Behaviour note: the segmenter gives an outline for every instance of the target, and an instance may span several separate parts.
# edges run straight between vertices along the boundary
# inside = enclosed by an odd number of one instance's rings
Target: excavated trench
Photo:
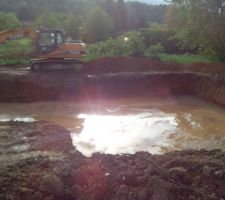
[[[109,200],[155,200],[182,199],[186,200],[216,199],[220,200],[225,199],[225,153],[224,148],[225,92],[225,66],[205,64],[188,66],[162,63],[144,59],[140,59],[117,57],[119,58],[105,58],[90,62],[85,73],[52,72],[44,73],[32,73],[25,69],[18,70],[8,69],[2,70],[0,74],[0,150],[0,199],[43,200]],[[104,126],[121,126],[124,132],[136,132],[148,127],[150,134],[154,132],[154,127],[158,130],[170,124],[172,118],[172,124],[178,123],[181,128],[193,126],[198,128],[192,130],[192,140],[187,141],[192,148],[195,143],[195,149],[213,147],[206,150],[185,150],[187,146],[181,150],[177,144],[175,149],[183,151],[172,152],[167,148],[163,148],[164,152],[171,152],[160,155],[154,155],[144,151],[150,145],[145,143],[144,149],[135,150],[131,155],[129,151],[116,151],[116,155],[95,153],[90,157],[85,157],[80,147],[73,143],[80,138],[71,138],[70,122],[76,125],[72,127],[81,135],[83,119],[97,126],[88,127],[91,131],[98,130],[100,135],[104,139]],[[138,116],[138,119],[145,120],[151,116],[155,119],[165,119],[160,125],[156,120],[156,126],[146,126],[148,121],[143,122],[144,126],[137,130],[132,128],[125,130],[123,121],[115,121],[114,117],[122,117],[124,113],[129,116]],[[197,137],[199,128],[203,132],[199,135],[204,135],[205,145],[201,146],[202,137]],[[80,118],[67,114],[74,113],[78,114],[85,113]],[[119,136],[116,143],[111,142],[114,146],[122,140]],[[184,138],[180,137],[177,141],[182,143]],[[140,125],[131,120],[135,127]],[[149,139],[144,136],[141,140],[146,141]],[[117,135],[122,133],[112,129]],[[182,115],[182,111],[191,115]],[[111,118],[106,118],[110,115],[105,111],[110,112]],[[45,102],[53,106],[47,107]],[[190,116],[195,120],[189,121]],[[162,140],[163,135],[157,140]],[[173,133],[170,138],[174,138]]]

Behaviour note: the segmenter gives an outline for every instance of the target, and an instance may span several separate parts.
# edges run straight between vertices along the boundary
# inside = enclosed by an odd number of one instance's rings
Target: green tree
[[[38,28],[45,27],[52,28],[56,28],[60,26],[60,21],[58,19],[56,14],[52,12],[48,12],[44,13],[37,18],[35,22],[35,26]]]
[[[6,13],[0,12],[0,31],[4,31],[3,30],[16,28],[21,26],[21,22],[18,20],[17,16],[13,13]]]
[[[85,24],[84,30],[86,38],[85,36],[85,38],[88,42],[92,42],[104,40],[111,35],[114,28],[113,22],[110,16],[100,7],[97,7],[93,9],[93,10],[87,18]]]
[[[69,14],[65,15],[64,13],[63,17],[62,17],[59,19],[61,23],[60,26],[62,28],[66,31],[67,35],[73,39],[81,39],[81,38],[82,32],[81,34],[82,28],[82,18],[78,16],[78,17],[73,16],[75,15]]]
[[[175,31],[176,29],[177,37],[181,42],[184,48],[191,49],[197,49],[203,52],[208,52],[212,53],[213,52],[217,55],[222,59],[225,59],[225,36],[224,38],[225,32],[225,0],[197,0],[199,1],[193,0],[172,0],[172,2],[176,7],[179,11],[177,17],[179,17],[181,21],[180,22],[180,26],[174,26]],[[171,17],[168,21],[174,21]],[[177,20],[176,18],[173,19]]]

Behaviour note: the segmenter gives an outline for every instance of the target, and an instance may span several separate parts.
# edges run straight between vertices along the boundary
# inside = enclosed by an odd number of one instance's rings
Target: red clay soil
[[[119,57],[112,57],[114,58],[106,57],[101,58],[88,62],[87,64],[88,68],[88,72],[93,73],[104,73],[125,72],[138,72],[159,71],[164,71],[181,72],[185,71],[198,72],[213,74],[221,73],[225,73],[225,64],[219,63],[203,63],[189,64],[183,65],[185,64],[170,63],[162,62],[154,60],[147,58],[125,57],[121,57],[117,56]]]

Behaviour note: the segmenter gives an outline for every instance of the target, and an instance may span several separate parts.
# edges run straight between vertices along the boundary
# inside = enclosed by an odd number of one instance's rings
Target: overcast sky
[[[151,4],[165,4],[165,1],[163,0],[126,0],[129,1],[134,1],[143,2]]]

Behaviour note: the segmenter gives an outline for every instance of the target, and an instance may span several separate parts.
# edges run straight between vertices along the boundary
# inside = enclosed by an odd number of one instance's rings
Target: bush
[[[138,32],[128,32],[116,38],[110,38],[108,39],[104,42],[100,42],[93,44],[88,45],[87,48],[87,52],[89,56],[89,60],[97,57],[109,56],[143,56],[144,54],[144,49],[145,51],[143,39],[140,33]]]
[[[0,31],[4,31],[3,30],[16,28],[21,26],[21,22],[18,20],[17,16],[13,13],[6,13],[0,12]]]
[[[164,53],[165,50],[164,49],[161,43],[156,43],[158,44],[153,45],[147,49],[146,48],[145,54],[147,57],[151,57],[150,58],[159,60],[159,55],[160,53]]]
[[[165,52],[170,53],[182,53],[182,51],[179,45],[179,41],[176,39],[175,38],[175,34],[174,32],[165,30],[165,28],[161,25],[152,24],[150,28],[142,29],[141,28],[141,33],[144,39],[145,48],[148,48],[159,43],[164,47]]]
[[[4,65],[27,64],[29,63],[29,58],[34,49],[34,45],[32,40],[28,38],[21,38],[23,39],[14,40],[10,40],[5,42],[5,43],[0,45],[0,65]]]

